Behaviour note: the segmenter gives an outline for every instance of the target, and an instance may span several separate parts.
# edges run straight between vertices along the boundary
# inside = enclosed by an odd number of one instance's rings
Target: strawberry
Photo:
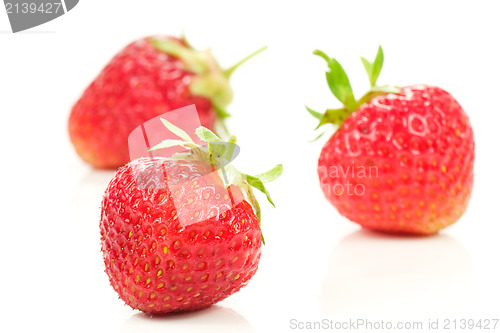
[[[125,164],[129,161],[127,146],[127,135],[136,127],[148,120],[163,113],[191,104],[195,104],[199,113],[200,124],[212,130],[217,119],[221,121],[229,114],[223,109],[230,103],[233,93],[229,83],[230,74],[242,63],[263,49],[256,52],[229,69],[222,70],[210,52],[194,50],[184,39],[163,36],[139,39],[128,45],[114,57],[88,87],[73,107],[69,119],[69,136],[79,156],[96,168],[116,168]]]
[[[371,89],[360,100],[355,100],[348,78],[339,62],[318,50],[314,53],[325,59],[330,69],[326,74],[328,84],[332,92],[342,102],[343,107],[336,109],[328,109],[324,114],[308,109],[311,114],[320,120],[320,126],[330,122],[339,128],[322,148],[318,163],[318,173],[321,186],[326,198],[336,207],[340,214],[368,229],[394,233],[425,234],[435,233],[457,221],[466,210],[473,186],[474,142],[473,133],[468,117],[457,101],[443,89],[427,85],[415,85],[403,87],[377,86],[376,82],[383,64],[383,51],[380,47],[374,63],[361,58],[370,79]]]
[[[119,169],[109,184],[102,199],[100,230],[106,272],[113,287],[125,303],[135,309],[154,314],[195,310],[205,308],[224,299],[246,285],[257,270],[261,253],[260,211],[250,186],[254,187],[265,193],[272,204],[272,199],[262,183],[278,178],[283,167],[279,165],[267,173],[254,177],[242,174],[229,164],[216,162],[223,160],[224,154],[216,154],[233,146],[235,141],[231,139],[229,143],[219,143],[220,139],[208,129],[201,127],[196,132],[202,140],[209,142],[207,147],[195,147],[191,140],[173,142],[192,149],[187,153],[176,154],[170,158],[157,157],[136,159]],[[188,135],[166,121],[162,120],[183,139]],[[172,145],[173,140],[167,140],[151,149],[165,148]]]

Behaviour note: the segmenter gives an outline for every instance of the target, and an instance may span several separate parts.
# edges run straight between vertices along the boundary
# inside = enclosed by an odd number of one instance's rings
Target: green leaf
[[[314,142],[321,138],[326,132],[323,132],[321,133],[313,139],[308,141],[310,143]]]
[[[164,39],[150,38],[150,41],[153,46],[160,51],[168,54],[175,57],[183,60],[185,69],[190,71],[194,73],[200,74],[206,72],[208,68],[206,62],[203,58],[198,51],[194,50],[188,46],[185,46],[175,40],[166,38]]]
[[[183,28],[181,28],[181,40],[187,47],[192,48],[192,46],[189,42],[186,36],[185,32]]]
[[[363,57],[361,57],[361,60],[365,69],[366,72],[369,78],[371,86],[373,86],[372,82],[371,81],[371,75],[373,71],[373,64],[368,61],[368,60]]]
[[[305,106],[308,112],[314,117],[320,120],[322,118],[323,114],[320,113],[309,108],[310,107]]]
[[[226,118],[230,117],[230,114],[222,107],[217,106],[215,103],[211,103],[217,116],[217,126],[221,128],[216,132],[221,133],[221,131],[227,136],[230,134],[225,122]]]
[[[200,139],[208,143],[213,142],[221,142],[222,140],[214,133],[210,130],[202,126],[201,126],[197,128],[195,133]]]
[[[210,130],[200,125],[195,131],[196,135],[203,141],[207,142],[210,158],[210,162],[212,166],[218,168],[227,164],[232,156],[234,149],[235,143],[223,143],[221,139],[214,133]],[[227,145],[231,145],[234,147],[227,147]],[[223,144],[217,144],[221,142]]]
[[[350,112],[343,108],[339,108],[341,109],[327,109],[325,113],[322,116],[318,125],[316,129],[325,124],[330,123],[337,125],[339,125],[343,123],[348,116],[349,116]]]
[[[221,168],[227,165],[235,159],[239,152],[239,148],[236,143],[236,136],[230,136],[227,142],[209,142],[208,144],[209,152],[211,156],[211,161],[215,167]],[[238,149],[235,153],[236,147]]]
[[[190,148],[194,148],[198,147],[196,145],[192,143],[179,140],[172,140],[168,139],[161,142],[148,150],[152,151],[160,149],[173,147],[176,146],[182,146]]]
[[[272,169],[266,172],[256,175],[255,177],[259,179],[264,183],[270,182],[275,180],[279,178],[282,174],[283,170],[283,164],[279,164]]]
[[[215,113],[217,114],[218,118],[222,120],[230,116],[230,114],[222,107],[216,106],[218,105],[213,105]]]
[[[373,64],[372,81],[372,86],[375,86],[377,80],[380,74],[382,67],[383,67],[384,57],[383,51],[381,46],[379,46],[375,60]]]
[[[319,50],[315,50],[313,53],[321,57],[326,60],[330,71],[326,73],[326,78],[330,89],[336,98],[350,110],[354,110],[356,105],[356,101],[347,75],[343,68],[337,60],[333,58],[329,58],[325,53]]]
[[[245,175],[247,180],[248,184],[253,187],[260,191],[266,195],[268,201],[275,207],[275,205],[272,200],[269,193],[265,187],[262,181],[258,178],[253,176],[247,175]]]
[[[251,58],[268,48],[265,46],[260,49],[254,52],[243,59],[239,61],[239,62],[227,69],[223,70],[223,73],[228,79],[234,71],[234,70],[247,61]]]
[[[331,60],[329,56],[325,53],[322,51],[317,49],[312,53],[315,55],[317,55],[321,57],[329,64],[330,60]]]
[[[245,191],[247,191],[248,199],[254,210],[259,223],[259,227],[261,227],[261,211],[260,206],[253,193],[250,186],[246,185],[246,187]],[[265,245],[265,241],[262,230],[261,231],[261,238],[263,245]]]
[[[371,89],[357,101],[358,107],[370,101],[374,98],[378,96],[389,94],[389,93],[398,94],[400,93],[400,89],[394,86],[386,85],[382,86],[376,86]]]
[[[390,93],[396,94],[400,94],[400,88],[390,85],[385,85],[381,86],[378,86],[374,87],[369,91],[383,93],[387,94]]]
[[[223,167],[217,170],[217,171],[221,177],[224,181],[225,186],[227,187],[232,184],[237,185],[239,185],[238,186],[244,182],[245,175],[243,174],[232,165],[228,164]]]
[[[379,46],[377,54],[373,63],[371,63],[367,60],[365,58],[361,57],[362,62],[368,75],[371,87],[374,87],[379,76],[383,65],[384,59],[384,55],[381,46]]]
[[[217,168],[221,168],[226,165],[227,165],[235,159],[239,152],[239,147],[235,143],[227,142],[212,142],[207,144],[208,146],[211,162],[212,165]]]
[[[348,77],[341,65],[333,58],[330,67],[331,71],[326,73],[327,82],[332,92],[348,109],[353,110],[356,102],[353,93]]]
[[[275,205],[272,200],[269,193],[265,187],[263,182],[267,182],[277,179],[282,173],[284,167],[280,164],[274,168],[266,172],[256,176],[252,176],[240,173],[236,168],[229,164],[218,170],[219,174],[224,181],[226,187],[232,184],[236,184],[247,194],[247,198],[254,209],[260,225],[261,223],[261,213],[260,206],[252,190],[253,187],[264,193],[271,204],[275,207]],[[266,244],[261,230],[261,239],[264,245]]]
[[[161,121],[168,130],[177,136],[182,139],[186,142],[189,142],[194,143],[190,136],[184,131],[183,130],[164,119],[162,118],[160,118]]]

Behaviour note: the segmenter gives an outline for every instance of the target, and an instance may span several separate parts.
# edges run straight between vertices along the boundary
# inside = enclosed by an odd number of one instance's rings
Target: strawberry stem
[[[323,114],[313,110],[306,106],[307,111],[314,117],[320,120],[316,129],[325,124],[330,123],[338,126],[342,125],[347,117],[360,108],[363,104],[367,103],[377,96],[393,93],[398,94],[400,90],[396,87],[387,85],[381,86],[375,85],[383,65],[384,57],[383,52],[380,46],[373,64],[364,58],[361,59],[370,81],[370,90],[357,100],[354,97],[353,91],[346,73],[338,61],[334,58],[330,58],[327,54],[320,50],[316,50],[312,53],[321,57],[327,62],[329,70],[326,74],[326,78],[330,89],[336,98],[343,104],[343,108],[333,109],[327,109]]]
[[[232,101],[233,93],[229,83],[229,79],[235,69],[253,57],[268,48],[264,47],[254,52],[226,70],[222,70],[217,62],[209,50],[203,51],[195,50],[187,41],[183,33],[180,43],[178,40],[167,38],[150,38],[151,44],[158,50],[165,53],[182,60],[184,69],[194,74],[189,87],[191,94],[204,97],[209,99],[217,116],[218,123],[227,136],[229,132],[223,120],[230,116],[224,108]]]
[[[195,50],[189,46],[184,45],[175,40],[171,39],[166,39],[150,38],[150,41],[153,46],[160,51],[168,54],[172,56],[183,60],[185,69],[193,73],[200,74],[205,72],[208,70],[208,66],[206,57],[206,53],[200,52]]]
[[[231,76],[235,69],[236,69],[241,65],[256,55],[267,49],[267,46],[265,46],[260,49],[254,52],[243,59],[234,65],[227,69],[223,70],[223,74],[228,78]]]

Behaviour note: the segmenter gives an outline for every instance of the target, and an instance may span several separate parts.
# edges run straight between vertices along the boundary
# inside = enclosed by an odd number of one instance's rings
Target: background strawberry
[[[326,60],[330,70],[326,75],[328,83],[333,93],[345,106],[339,109],[329,109],[323,115],[308,108],[311,114],[320,119],[320,126],[331,122],[339,128],[323,147],[318,163],[318,172],[321,186],[326,197],[342,215],[366,228],[389,232],[431,234],[457,221],[466,209],[471,193],[473,181],[474,147],[473,133],[468,117],[455,99],[447,92],[439,88],[425,85],[416,85],[399,88],[387,86],[377,87],[376,82],[383,63],[383,53],[380,47],[375,61],[371,63],[362,58],[371,83],[371,90],[359,100],[355,100],[348,78],[339,63],[319,50],[314,52]]]
[[[152,313],[162,313],[200,309],[221,301],[247,284],[257,270],[261,252],[261,236],[259,207],[253,195],[250,184],[269,195],[261,182],[276,179],[282,172],[281,164],[268,173],[255,177],[244,175],[232,168],[232,184],[226,183],[214,169],[217,165],[212,162],[215,155],[212,148],[209,159],[200,149],[196,154],[187,154],[173,158],[140,158],[119,169],[107,188],[102,203],[100,230],[106,271],[113,287],[124,301],[133,308]],[[221,140],[212,133],[205,129],[211,139]],[[209,141],[208,137],[201,134],[202,139]]]
[[[222,120],[229,115],[224,109],[232,99],[232,90],[229,84],[229,78],[234,69],[249,58],[262,50],[258,51],[227,70],[222,70],[210,52],[195,50],[183,39],[164,36],[144,38],[133,42],[117,54],[90,85],[73,107],[69,119],[69,132],[70,138],[77,152],[85,161],[98,168],[116,168],[129,162],[127,143],[128,136],[133,129],[153,117],[184,106],[195,104],[198,111],[201,125],[213,130],[216,120]]]

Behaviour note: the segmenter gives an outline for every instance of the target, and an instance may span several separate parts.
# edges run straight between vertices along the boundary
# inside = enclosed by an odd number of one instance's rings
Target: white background
[[[0,245],[0,332],[293,332],[290,321],[367,319],[373,321],[416,321],[441,320],[471,318],[500,318],[500,215],[498,211],[500,115],[498,97],[500,90],[499,3],[491,1],[310,1],[298,2],[174,1],[86,1],[59,19],[21,33],[11,34],[6,13],[0,13],[0,60],[1,164],[2,183]],[[99,250],[99,207],[102,194],[113,173],[93,170],[76,156],[67,136],[67,120],[72,104],[113,55],[134,39],[155,34],[179,35],[182,27],[197,48],[210,48],[225,68],[265,44],[270,48],[240,68],[231,79],[236,96],[229,108],[233,115],[228,126],[237,135],[242,151],[235,164],[246,173],[259,173],[281,162],[286,168],[281,179],[268,186],[278,207],[274,209],[261,200],[266,241],[259,270],[247,288],[205,311],[152,319],[125,306],[109,285]],[[358,97],[368,86],[359,55],[372,59],[379,44],[384,46],[386,62],[378,83],[402,84],[423,83],[438,85],[452,93],[470,116],[476,139],[475,187],[470,205],[462,220],[435,236],[422,238],[391,237],[362,231],[357,225],[344,219],[322,196],[315,169],[322,142],[310,143],[316,122],[305,112],[304,103],[317,110],[338,106],[324,80],[325,62],[311,53],[316,47],[337,58],[348,72]]]

